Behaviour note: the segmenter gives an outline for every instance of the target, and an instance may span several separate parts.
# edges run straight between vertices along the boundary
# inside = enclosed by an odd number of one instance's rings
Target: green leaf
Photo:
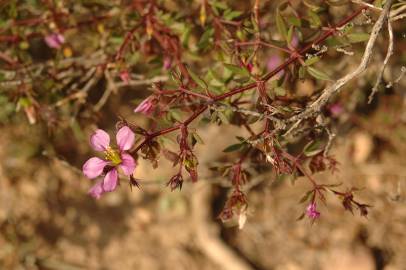
[[[328,4],[334,6],[340,6],[348,4],[348,1],[346,0],[327,0]]]
[[[237,143],[239,144],[234,144],[227,147],[222,151],[225,152],[234,152],[239,150],[243,148],[242,147],[245,145],[241,143]]]
[[[309,157],[314,156],[322,152],[323,150],[319,141],[311,141],[305,146],[303,151],[306,156]]]
[[[225,3],[221,1],[213,1],[210,3],[213,7],[214,6],[217,8],[222,9],[224,10],[228,8],[226,3]]]
[[[364,42],[368,40],[370,36],[368,33],[351,33],[353,34],[349,34],[346,36],[351,43],[355,43]]]
[[[384,1],[380,0],[375,0],[373,4],[374,4],[374,6],[381,8],[383,7],[383,3],[382,2]]]
[[[305,62],[306,66],[309,66],[319,61],[321,59],[317,56],[315,56],[308,58]]]
[[[230,123],[229,120],[226,115],[223,111],[218,111],[218,117],[220,118],[221,122],[225,124],[229,124]]]
[[[321,24],[322,24],[320,19],[317,13],[314,12],[310,10],[308,10],[309,21],[311,25],[313,28],[317,28],[321,26]]]
[[[190,76],[192,77],[193,81],[201,87],[201,88],[206,89],[207,89],[207,85],[198,75],[194,73],[191,69],[187,68]]]
[[[186,47],[188,46],[188,41],[191,33],[192,27],[188,27],[186,26],[184,31],[182,32],[181,37],[181,39],[180,37],[183,46]]]
[[[197,140],[195,141],[203,145],[205,144],[203,140],[197,133],[193,133],[192,135],[194,139],[195,140]]]
[[[307,70],[310,75],[317,79],[331,81],[330,77],[325,73],[319,70],[309,66],[308,68],[307,66]]]
[[[278,9],[276,12],[276,18],[275,16],[276,24],[277,28],[280,35],[286,40],[288,35],[287,31],[288,31],[283,18],[280,13]]]
[[[285,96],[286,94],[286,90],[284,88],[280,87],[276,87],[274,90],[275,94],[278,96]]]
[[[221,87],[224,86],[224,82],[217,76],[213,70],[214,69],[209,69],[205,77],[211,86],[217,87]]]
[[[290,26],[289,31],[288,29],[287,39],[288,40],[286,40],[288,44],[291,44],[291,41],[293,36],[294,26]]]
[[[290,16],[287,18],[287,22],[292,25],[297,27],[301,27],[301,22],[300,18],[298,18],[295,16]]]
[[[210,41],[214,33],[214,29],[212,28],[208,28],[202,35],[197,45],[198,48],[200,49],[204,49],[208,47],[211,43]]]
[[[305,78],[305,70],[304,66],[300,66],[298,73],[299,79],[302,80]]]
[[[239,11],[234,11],[229,9],[225,11],[223,15],[224,19],[229,20],[233,20],[233,19],[238,17],[243,13]]]
[[[244,77],[249,77],[250,75],[250,74],[247,69],[244,68],[236,65],[224,63],[225,68],[232,72],[232,73],[240,75]]]
[[[307,191],[304,195],[299,201],[299,203],[303,203],[307,201],[312,193],[313,193],[313,190],[309,190],[311,191]]]

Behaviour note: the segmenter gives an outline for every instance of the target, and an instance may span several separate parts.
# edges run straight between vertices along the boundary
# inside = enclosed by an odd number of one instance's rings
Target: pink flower
[[[172,64],[172,61],[170,57],[166,56],[165,55],[163,62],[163,68],[166,70],[170,69]]]
[[[297,48],[299,44],[299,40],[297,35],[295,34],[294,34],[291,39],[290,46],[294,48]]]
[[[248,63],[246,66],[247,70],[251,73],[253,69],[253,64],[252,63]]]
[[[317,203],[313,202],[307,207],[306,212],[307,216],[310,218],[314,220],[318,218],[319,218],[320,214],[321,213],[316,210],[316,204]]]
[[[274,55],[269,58],[268,57],[267,66],[268,72],[270,72],[276,68],[281,64],[282,64],[282,60],[280,56],[278,55]],[[275,77],[276,79],[280,79],[283,76],[284,72],[282,69],[281,71],[277,73]]]
[[[59,49],[65,41],[65,39],[63,35],[59,33],[54,33],[47,35],[44,39],[46,44],[51,48]]]
[[[89,194],[98,199],[105,192],[109,192],[114,191],[118,183],[118,169],[119,167],[126,176],[131,176],[136,166],[136,163],[132,156],[125,152],[134,145],[135,135],[129,127],[125,126],[116,133],[116,138],[118,149],[112,148],[110,145],[110,135],[103,130],[97,129],[90,139],[90,143],[93,149],[104,153],[104,159],[93,157],[86,161],[82,169],[85,176],[90,179],[93,179],[101,175],[106,171],[103,181],[98,182],[89,190]]]
[[[153,99],[151,96],[142,101],[134,110],[134,112],[138,112],[142,113],[146,115],[151,115],[154,110],[154,106]]]
[[[131,77],[130,79],[130,75],[128,71],[129,70],[125,70],[121,71],[119,75],[121,80],[126,84],[128,85],[130,81]]]
[[[332,117],[337,118],[344,112],[344,109],[342,105],[338,103],[336,103],[331,105],[330,104],[329,108],[328,108],[332,116]]]

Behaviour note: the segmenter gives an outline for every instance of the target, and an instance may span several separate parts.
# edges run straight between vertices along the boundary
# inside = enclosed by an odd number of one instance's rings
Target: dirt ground
[[[86,194],[91,184],[78,169],[89,154],[88,145],[77,146],[72,131],[52,142],[58,147],[52,149],[41,139],[47,136],[46,131],[27,125],[9,125],[0,130],[0,269],[148,269],[306,269],[367,270],[371,269],[406,270],[406,201],[405,197],[406,163],[405,127],[391,122],[394,116],[405,118],[402,102],[385,97],[378,109],[367,117],[360,116],[344,125],[335,141],[332,152],[340,163],[339,171],[335,174],[319,174],[315,176],[320,182],[332,183],[343,182],[343,189],[352,185],[363,188],[358,194],[362,200],[373,206],[367,219],[344,211],[339,201],[330,196],[326,206],[321,206],[322,217],[312,226],[308,220],[296,221],[304,207],[298,200],[308,187],[306,181],[298,179],[293,186],[289,180],[278,180],[265,175],[250,186],[248,221],[242,230],[229,224],[222,224],[217,218],[228,192],[213,173],[202,169],[200,181],[196,184],[186,183],[182,191],[170,192],[164,185],[173,170],[168,165],[154,171],[146,162],[141,162],[137,170],[137,177],[143,179],[141,190],[130,190],[125,183],[116,191],[96,201]],[[212,126],[200,129],[200,134],[210,147],[200,146],[198,152],[202,158],[200,169],[225,156],[209,149],[223,149],[229,142],[222,140],[222,134],[234,132],[232,128]]]

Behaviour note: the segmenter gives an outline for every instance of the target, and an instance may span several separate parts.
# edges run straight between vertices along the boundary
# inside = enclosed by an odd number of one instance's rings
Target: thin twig
[[[374,86],[370,95],[368,99],[368,103],[369,105],[372,101],[374,96],[378,90],[378,88],[382,80],[383,74],[391,56],[393,55],[394,44],[394,40],[393,31],[391,23],[387,19],[387,25],[389,37],[389,42],[386,56],[382,65],[379,73]]]
[[[357,68],[352,72],[348,74],[341,78],[331,85],[323,90],[319,98],[307,107],[304,111],[285,120],[286,122],[291,123],[304,119],[311,117],[314,114],[320,111],[325,104],[329,101],[332,96],[340,91],[343,86],[366,70],[372,56],[372,51],[375,44],[378,36],[389,13],[393,0],[388,0],[385,4],[384,8],[378,19],[374,25],[369,39],[364,52],[361,62]]]

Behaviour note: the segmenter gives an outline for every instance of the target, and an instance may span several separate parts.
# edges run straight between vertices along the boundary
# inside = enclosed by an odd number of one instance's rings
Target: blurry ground
[[[226,195],[225,188],[207,184],[209,172],[202,172],[203,177],[197,185],[187,183],[182,191],[171,192],[161,183],[144,184],[141,190],[131,191],[125,183],[115,192],[97,201],[85,194],[92,184],[77,171],[51,156],[46,142],[40,141],[46,134],[28,125],[8,126],[0,130],[0,269],[144,269],[148,270],[163,269],[369,269],[406,270],[406,181],[406,131],[403,123],[405,116],[402,101],[389,96],[381,99],[379,109],[366,117],[360,115],[342,128],[343,132],[335,142],[333,153],[341,164],[339,172],[333,176],[326,174],[316,175],[318,181],[331,183],[344,182],[343,188],[352,185],[366,188],[357,194],[366,202],[373,205],[368,219],[353,216],[344,210],[335,198],[329,198],[327,206],[321,206],[322,218],[312,227],[307,220],[295,221],[305,206],[296,203],[309,186],[300,178],[293,187],[289,181],[275,181],[271,176],[253,187],[249,194],[250,204],[248,222],[242,230],[220,224],[216,218]],[[220,150],[230,143],[222,135],[232,130],[210,127],[201,131],[201,136],[211,147],[200,147],[201,164],[217,160]],[[79,152],[89,150],[87,145],[77,147],[68,131],[62,141],[55,141],[59,153],[70,153],[73,165],[78,166],[89,156]],[[149,165],[141,163],[136,176],[153,181],[166,181],[171,174],[171,168],[153,172]]]

